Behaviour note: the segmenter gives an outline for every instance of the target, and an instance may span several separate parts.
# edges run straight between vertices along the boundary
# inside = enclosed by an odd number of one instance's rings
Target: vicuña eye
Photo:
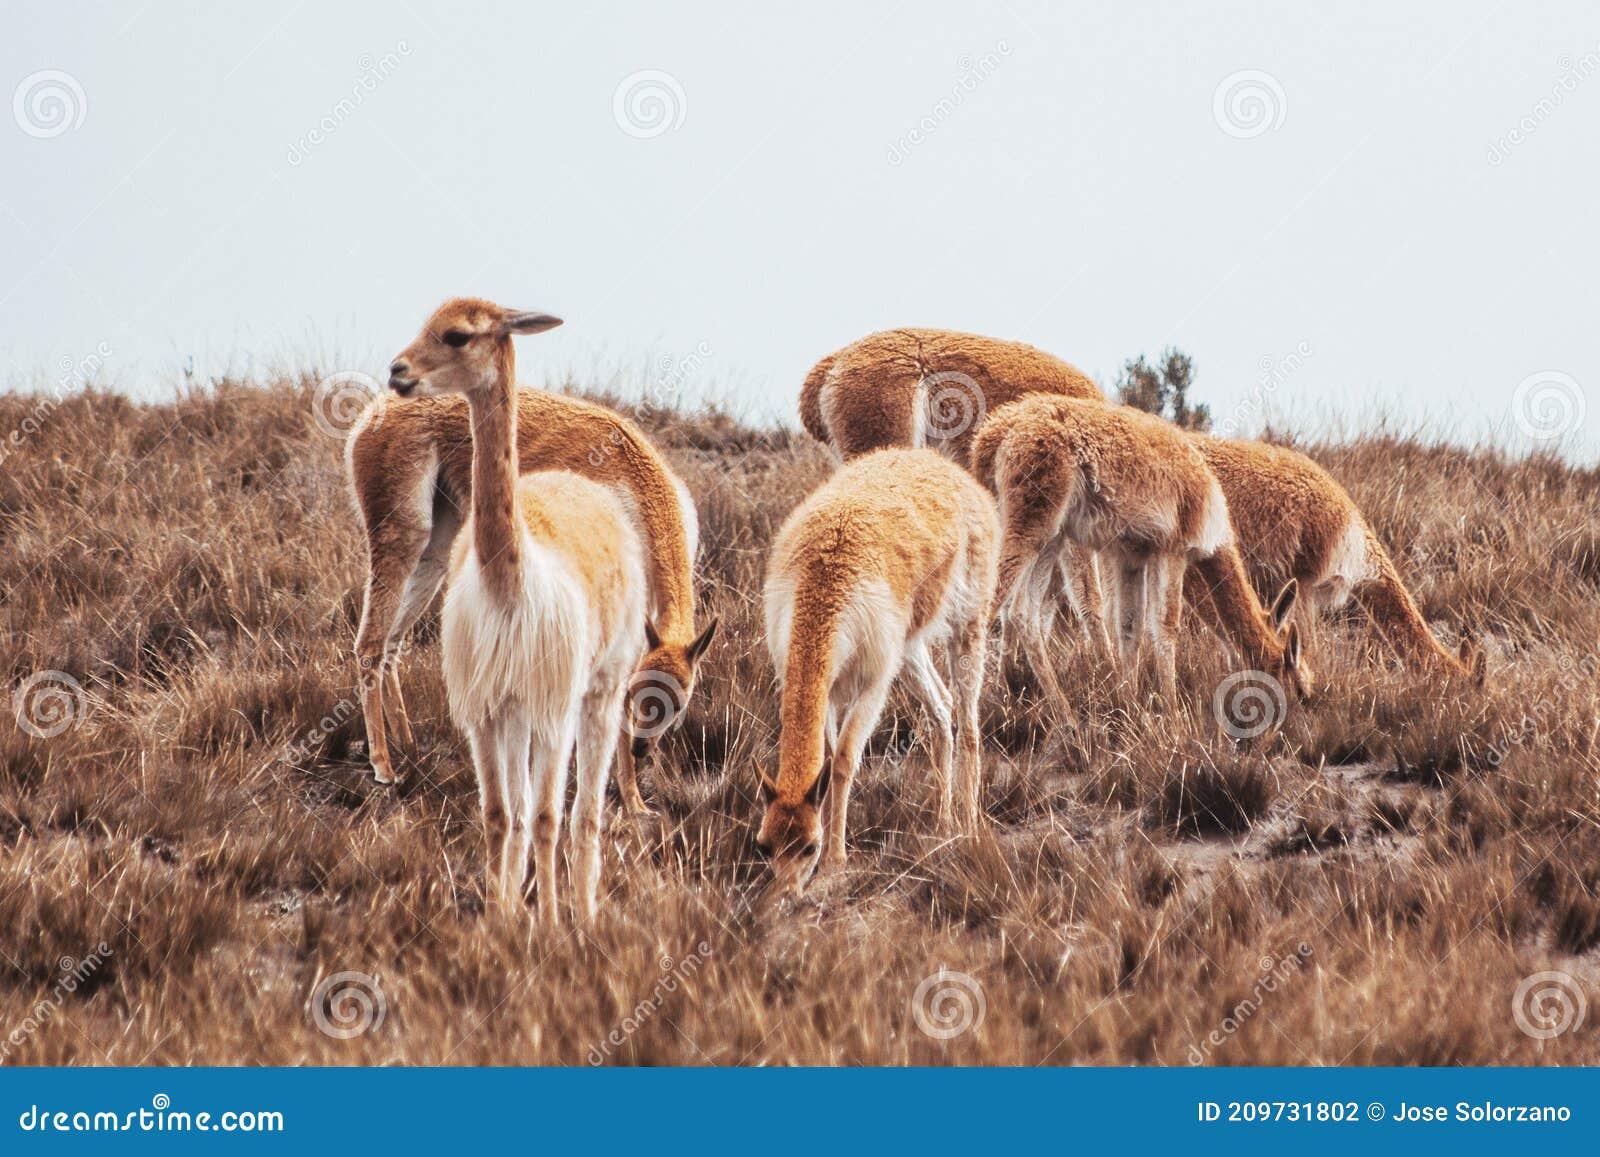
[[[472,335],[464,331],[450,330],[443,335],[442,339],[445,344],[454,348],[461,348],[471,339]]]

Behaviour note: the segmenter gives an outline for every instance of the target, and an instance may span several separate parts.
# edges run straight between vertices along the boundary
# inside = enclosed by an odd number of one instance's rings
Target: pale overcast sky
[[[0,122],[0,348],[11,384],[46,382],[98,355],[102,378],[143,396],[169,391],[189,357],[201,373],[287,362],[378,373],[439,299],[466,292],[564,315],[566,327],[520,344],[524,380],[615,365],[685,365],[686,387],[792,420],[799,383],[814,358],[874,329],[907,324],[968,329],[1035,342],[1110,382],[1124,358],[1175,343],[1196,359],[1200,397],[1252,433],[1263,409],[1298,422],[1362,422],[1383,411],[1464,439],[1495,429],[1522,441],[1551,427],[1586,461],[1600,455],[1600,9],[1593,4],[1242,4],[826,3],[739,5],[446,4],[72,4],[3,2],[0,81],[12,114]]]

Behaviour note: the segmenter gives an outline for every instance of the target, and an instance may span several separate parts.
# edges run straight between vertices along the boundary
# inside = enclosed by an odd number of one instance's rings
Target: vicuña
[[[1028,635],[1043,616],[1039,603],[1063,558],[1062,545],[1069,541],[1105,557],[1116,584],[1117,635],[1124,671],[1135,674],[1147,642],[1152,647],[1164,697],[1176,701],[1176,638],[1182,610],[1186,571],[1192,566],[1214,616],[1248,664],[1275,677],[1297,696],[1305,696],[1310,674],[1302,667],[1297,626],[1286,621],[1297,587],[1291,579],[1269,613],[1264,611],[1244,572],[1222,488],[1193,443],[1169,422],[1126,406],[1036,394],[993,411],[980,429],[973,445],[973,470],[998,494],[1003,527],[998,598],[1010,621],[1022,621]],[[1101,613],[1097,572],[1069,576],[1069,590],[1088,592],[1077,599],[1079,613],[1092,617]]]
[[[557,841],[565,806],[568,766],[576,749],[577,791],[572,813],[573,873],[577,909],[586,920],[595,913],[600,867],[600,821],[606,784],[622,730],[625,687],[643,648],[647,558],[627,505],[615,491],[567,471],[539,471],[518,480],[514,335],[540,333],[561,323],[547,314],[515,312],[478,299],[454,299],[442,305],[390,367],[390,385],[398,394],[463,394],[471,421],[471,513],[450,554],[441,628],[444,673],[452,718],[470,740],[488,844],[488,894],[493,908],[520,907],[532,848],[542,924],[560,922],[556,882]]]
[[[995,582],[998,523],[993,501],[965,470],[930,450],[884,450],[845,465],[791,514],[779,532],[770,555],[764,593],[767,641],[782,682],[780,753],[776,779],[762,774],[767,803],[756,843],[772,859],[780,891],[800,892],[821,858],[833,866],[845,861],[848,798],[863,751],[896,676],[904,670],[932,725],[930,743],[939,789],[939,821],[945,827],[952,825],[955,797],[959,797],[960,823],[970,830],[978,821],[980,778],[979,701]]]
[[[1464,636],[1455,655],[1438,643],[1405,586],[1392,559],[1347,492],[1324,469],[1302,453],[1270,444],[1190,435],[1224,489],[1244,560],[1258,590],[1297,580],[1302,608],[1297,618],[1307,633],[1306,646],[1313,654],[1317,619],[1344,606],[1353,596],[1365,610],[1381,636],[1401,658],[1423,672],[1484,682],[1485,652]]]
[[[388,400],[365,415],[347,442],[347,466],[368,539],[369,572],[356,648],[362,672],[362,700],[370,760],[379,783],[395,782],[396,775],[388,744],[387,721],[407,748],[414,742],[398,680],[400,645],[442,584],[453,544],[466,516],[473,465],[468,403],[458,396]],[[608,485],[624,500],[646,544],[651,617],[639,628],[649,647],[631,683],[629,710],[631,741],[619,752],[618,781],[624,805],[633,814],[651,814],[637,787],[636,760],[647,755],[652,740],[680,722],[695,684],[698,664],[717,626],[715,621],[696,633],[693,566],[697,546],[698,518],[688,491],[637,427],[605,406],[524,388],[516,393],[518,471],[565,469]]]

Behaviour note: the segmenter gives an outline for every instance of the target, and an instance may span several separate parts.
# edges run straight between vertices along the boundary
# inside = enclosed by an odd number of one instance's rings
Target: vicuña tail
[[[803,426],[814,438],[825,444],[831,444],[831,438],[821,409],[821,389],[834,363],[834,355],[829,355],[818,361],[805,378],[800,393],[800,412]]]

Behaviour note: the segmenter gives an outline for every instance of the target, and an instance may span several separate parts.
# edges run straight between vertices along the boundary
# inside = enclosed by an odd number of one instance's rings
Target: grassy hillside
[[[431,616],[403,675],[418,737],[403,790],[379,789],[365,773],[351,652],[365,562],[336,440],[315,419],[311,381],[223,385],[170,405],[140,405],[111,394],[1,400],[0,531],[0,633],[10,709],[0,714],[0,1048],[7,1063],[1092,1063],[1600,1063],[1593,1023],[1542,1040],[1519,1027],[1560,1021],[1560,1002],[1600,997],[1600,794],[1595,643],[1600,634],[1600,478],[1592,471],[1380,437],[1305,447],[1353,491],[1447,643],[1465,629],[1487,641],[1491,677],[1485,691],[1445,692],[1393,667],[1357,613],[1323,631],[1317,701],[1293,710],[1282,733],[1238,748],[1212,718],[1212,694],[1229,670],[1216,641],[1195,631],[1179,660],[1192,711],[1153,716],[1098,680],[1078,654],[1061,656],[1083,708],[1075,722],[1042,719],[1015,660],[990,665],[985,831],[955,843],[933,836],[934,791],[905,700],[896,699],[856,788],[850,866],[791,907],[754,903],[765,870],[753,853],[758,767],[775,759],[776,696],[758,622],[765,547],[784,514],[830,470],[826,455],[802,435],[748,428],[718,413],[640,415],[695,493],[702,521],[702,597],[724,619],[690,719],[643,778],[662,820],[635,824],[610,812],[602,917],[590,935],[546,936],[482,919],[482,837],[470,759],[446,716]],[[1524,977],[1555,969],[1573,980],[1523,985]]]

